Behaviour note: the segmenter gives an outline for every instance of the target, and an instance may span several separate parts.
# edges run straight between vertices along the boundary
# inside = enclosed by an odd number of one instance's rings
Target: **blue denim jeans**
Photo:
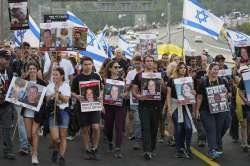
[[[26,130],[23,117],[21,114],[21,111],[22,107],[14,105],[15,106],[13,106],[16,112],[17,112],[18,124],[18,129],[19,139],[20,149],[28,149],[29,145],[29,140],[28,142]]]
[[[133,121],[134,134],[135,138],[135,142],[137,143],[141,142],[141,124],[139,114],[139,107],[136,105],[130,105],[130,108],[133,113],[134,123]]]

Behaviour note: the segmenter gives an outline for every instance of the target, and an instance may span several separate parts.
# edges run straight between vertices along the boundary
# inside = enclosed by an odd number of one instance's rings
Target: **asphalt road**
[[[68,149],[66,155],[66,165],[73,166],[81,166],[85,165],[92,166],[98,165],[107,166],[163,166],[203,166],[210,165],[201,159],[195,156],[192,160],[186,159],[175,159],[175,148],[167,146],[166,143],[158,143],[156,152],[157,156],[150,161],[144,161],[143,154],[142,150],[136,151],[132,150],[132,143],[124,136],[124,143],[122,149],[124,155],[124,159],[118,159],[114,158],[112,153],[107,153],[107,145],[102,141],[100,149],[100,155],[102,159],[101,161],[92,161],[84,160],[83,155],[82,149],[82,145],[79,137],[77,137],[76,140],[68,142]],[[227,135],[224,140],[224,158],[219,160],[212,164],[214,166],[218,165],[227,166],[247,166],[250,164],[248,162],[250,157],[247,152],[246,154],[240,149],[239,144],[233,144]],[[50,161],[51,151],[49,148],[49,137],[40,137],[39,156],[40,164],[38,165],[45,166],[54,166],[55,164]],[[21,156],[17,154],[16,160],[12,161],[7,160],[3,159],[2,152],[1,154],[2,144],[0,146],[0,166],[26,166],[31,165],[31,160],[30,156]],[[199,154],[205,156],[208,148],[197,148],[195,141],[192,146],[199,151]],[[15,140],[15,150],[17,153],[18,147],[18,142],[19,141]],[[196,140],[194,135],[194,140]]]

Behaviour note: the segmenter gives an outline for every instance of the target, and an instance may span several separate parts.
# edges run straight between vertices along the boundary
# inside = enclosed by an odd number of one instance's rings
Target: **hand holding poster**
[[[113,105],[122,106],[123,102],[123,99],[122,94],[124,90],[125,82],[123,81],[108,79],[107,78],[106,83],[104,89],[104,104]]]
[[[242,73],[242,75],[243,79],[246,92],[248,102],[249,100],[250,102],[250,71]]]
[[[206,88],[207,96],[209,105],[209,109],[211,114],[215,114],[217,113],[229,111],[228,103],[227,98],[227,90],[225,86],[226,85],[219,85],[217,86],[211,86]]]
[[[44,97],[46,92],[46,87],[40,85],[30,81],[24,80],[20,78],[14,76],[9,87],[5,100],[14,104],[30,109],[35,111],[39,111],[41,106],[43,102]]]
[[[195,97],[193,81],[192,77],[183,77],[185,78],[174,79],[174,82],[177,96],[178,102],[178,103],[182,105],[191,104],[195,103]]]
[[[28,1],[26,0],[8,0],[9,8],[10,26],[11,30],[17,30],[28,29],[29,27],[29,23],[28,25],[29,20],[28,5]]]
[[[80,94],[83,98],[83,99],[80,104],[81,104],[81,112],[85,112],[100,111],[102,110],[102,103],[100,101],[100,81],[96,81],[98,80],[94,81],[88,81],[80,82],[79,87],[80,85]]]
[[[160,100],[161,98],[161,73],[142,73],[142,81],[141,85],[142,95],[144,96],[144,100]]]

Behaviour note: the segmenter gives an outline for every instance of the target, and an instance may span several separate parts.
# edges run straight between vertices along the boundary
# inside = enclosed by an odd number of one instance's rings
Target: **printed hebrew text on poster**
[[[195,97],[193,81],[192,77],[182,77],[184,78],[174,79],[174,81],[177,97],[178,103],[182,105],[191,104],[195,103]]]
[[[142,73],[141,89],[142,93],[141,92],[142,96],[143,94],[144,100],[161,100],[161,73]]]
[[[34,111],[39,111],[43,102],[44,97],[46,92],[46,87],[43,86],[30,81],[24,80],[18,77],[13,77],[6,96],[5,100],[14,104],[20,106],[30,109]]]
[[[100,100],[100,81],[99,81],[95,80],[97,81],[88,81],[80,82],[79,84],[80,92],[80,96],[82,96],[81,103],[81,112],[86,112],[101,111],[102,109],[102,104]]]
[[[125,83],[124,81],[115,80],[109,79],[107,79],[104,88],[104,104],[113,105],[122,106],[123,104],[123,99],[122,95],[124,91]]]
[[[211,114],[215,114],[217,113],[229,111],[229,109],[227,97],[227,90],[225,86],[226,85],[219,85],[217,86],[211,86],[206,88],[207,97],[209,105],[209,109]]]

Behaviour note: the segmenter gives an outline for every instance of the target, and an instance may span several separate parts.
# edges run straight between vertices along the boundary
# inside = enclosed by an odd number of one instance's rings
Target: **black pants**
[[[12,153],[13,151],[13,144],[11,139],[11,135],[13,126],[13,122],[14,112],[12,108],[13,108],[9,103],[8,105],[2,106],[0,106],[0,125],[2,129],[2,135],[4,148],[3,151],[5,153]]]
[[[142,133],[143,143],[144,152],[152,152],[155,150],[157,139],[157,135],[159,124],[159,120],[161,115],[161,111],[162,107],[160,106],[146,106],[148,107],[143,106],[139,106],[139,114],[141,122]]]

